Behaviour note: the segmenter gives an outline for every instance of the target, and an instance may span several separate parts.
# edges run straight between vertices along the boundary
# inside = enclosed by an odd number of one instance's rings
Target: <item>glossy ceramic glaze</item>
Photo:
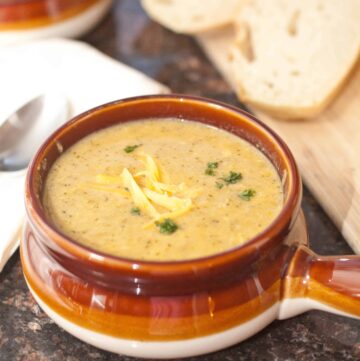
[[[0,44],[12,43],[46,37],[55,36],[77,37],[85,33],[98,23],[109,8],[111,4],[111,0],[5,0],[0,2]]]
[[[302,193],[300,177],[293,157],[284,142],[263,124],[245,112],[218,102],[190,97],[173,95],[134,98],[108,104],[89,111],[75,118],[52,135],[39,150],[29,169],[26,185],[26,201],[27,219],[21,244],[21,255],[24,273],[31,291],[42,308],[63,328],[83,340],[110,351],[144,357],[181,357],[207,353],[236,343],[252,335],[277,318],[289,317],[312,308],[360,317],[360,304],[359,259],[355,257],[319,257],[307,249],[307,233],[300,207]],[[117,258],[84,247],[56,231],[45,217],[40,200],[45,177],[54,160],[79,139],[96,130],[118,123],[153,117],[175,117],[193,120],[222,128],[247,140],[259,148],[272,161],[283,181],[285,196],[284,208],[273,224],[252,240],[233,250],[202,259],[174,262],[147,262]]]

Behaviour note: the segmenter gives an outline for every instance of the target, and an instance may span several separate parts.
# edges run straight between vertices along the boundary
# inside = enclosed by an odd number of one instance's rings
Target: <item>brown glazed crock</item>
[[[359,258],[354,256],[320,257],[307,248],[307,230],[300,207],[302,195],[301,179],[293,157],[284,142],[270,129],[251,115],[239,109],[216,101],[180,95],[161,95],[126,99],[103,105],[78,116],[56,131],[42,146],[31,163],[26,180],[26,203],[27,219],[21,244],[21,257],[25,278],[36,300],[55,321],[75,336],[104,349],[144,357],[183,357],[209,352],[234,344],[252,335],[277,318],[285,318],[315,308],[356,317],[360,317],[360,301]],[[260,149],[274,164],[283,182],[285,197],[284,207],[277,219],[259,235],[245,244],[226,252],[205,258],[174,262],[153,262],[124,259],[99,252],[83,246],[68,238],[55,228],[45,216],[41,202],[44,181],[53,162],[74,143],[91,132],[119,123],[155,117],[171,117],[188,119],[221,128],[247,140]]]

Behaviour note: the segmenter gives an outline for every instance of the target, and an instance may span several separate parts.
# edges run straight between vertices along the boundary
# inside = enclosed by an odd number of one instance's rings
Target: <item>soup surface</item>
[[[157,260],[183,260],[215,254],[238,246],[256,235],[269,225],[280,212],[283,202],[282,186],[277,172],[269,160],[255,147],[228,132],[194,122],[172,119],[154,119],[116,125],[94,133],[77,142],[56,160],[49,172],[45,185],[43,203],[47,216],[60,231],[80,243],[109,254],[134,259]]]

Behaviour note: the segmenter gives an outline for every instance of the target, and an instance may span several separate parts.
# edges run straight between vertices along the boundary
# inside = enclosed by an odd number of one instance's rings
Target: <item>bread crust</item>
[[[221,28],[233,22],[244,0],[211,0],[212,2],[216,1],[223,6],[228,6],[228,10],[223,12],[223,16],[219,17],[214,14],[211,16],[204,11],[204,18],[207,17],[208,21],[195,21],[190,21],[184,26],[182,23],[173,21],[169,13],[167,16],[162,12],[157,4],[162,1],[167,2],[164,0],[141,0],[141,4],[149,16],[154,20],[164,26],[177,33],[188,34],[196,34]],[[183,14],[190,20],[192,16],[196,16],[196,14],[191,14],[191,9],[189,9]],[[180,5],[173,5],[174,9],[171,10],[174,11],[176,6]],[[183,0],[184,7],[187,3]],[[194,1],[202,1],[200,0],[191,0]]]
[[[333,29],[333,24],[339,25],[335,20],[325,18],[326,14],[318,13],[314,14],[313,8],[305,9],[307,2],[297,2],[291,13],[288,8],[287,17],[275,24],[276,30],[269,35],[269,42],[273,41],[272,36],[277,35],[276,39],[281,46],[275,46],[267,65],[265,55],[274,48],[265,42],[267,31],[271,30],[271,22],[268,22],[260,31],[260,27],[264,24],[263,18],[267,15],[266,8],[260,0],[254,0],[246,5],[236,20],[233,44],[229,45],[232,61],[232,69],[235,79],[232,83],[240,100],[245,103],[278,118],[287,119],[301,119],[314,117],[320,113],[329,105],[344,86],[359,63],[360,52],[360,26],[348,27],[344,34],[350,35],[351,43],[347,48],[351,50],[347,59],[342,57],[343,63],[336,63],[325,70],[322,79],[329,79],[335,74],[334,82],[324,81],[316,84],[318,77],[309,78],[309,76],[320,73],[313,72],[311,60],[323,52],[321,46],[328,47],[324,50],[334,49],[329,39],[330,32],[326,34],[324,46],[318,41],[312,51],[307,52],[307,44],[304,40],[309,39],[309,35],[298,38],[298,31],[302,32],[309,22],[309,17],[302,23],[302,27],[298,28],[298,20],[304,14],[312,14],[314,19],[323,15],[322,21],[326,24],[326,30]],[[244,28],[249,28],[248,32],[257,31],[258,36],[251,45],[238,41],[238,38],[243,39]],[[292,81],[290,73],[287,79],[285,74],[292,66],[302,76]],[[355,8],[356,12],[353,16],[358,16],[359,12],[353,3],[346,8],[345,15]],[[300,56],[304,56],[310,67],[301,68]],[[248,53],[248,48],[255,48],[254,55],[250,60]],[[296,66],[286,60],[288,56],[294,56]],[[272,15],[281,15],[282,8],[277,7]],[[294,46],[302,46],[304,50],[294,51]],[[306,84],[314,85],[311,91],[307,91]],[[271,76],[269,71],[277,71],[279,75]],[[317,68],[322,70],[322,63],[317,62]],[[288,44],[292,50],[287,51],[286,44]],[[357,28],[359,32],[359,37],[355,36]],[[319,29],[319,25],[314,27],[314,31]],[[257,49],[260,54],[257,62]],[[334,6],[329,9],[334,13]],[[270,12],[274,9],[268,6]],[[330,58],[326,61],[336,61]],[[301,100],[296,105],[296,99]],[[305,94],[301,101],[302,93]],[[342,69],[337,65],[343,65]],[[264,86],[268,86],[268,92]],[[293,88],[295,91],[290,95]],[[351,24],[355,23],[353,18]],[[335,71],[329,73],[330,69]],[[288,26],[284,27],[287,21]],[[345,36],[343,41],[347,41]],[[285,44],[281,43],[282,39]]]
[[[268,103],[258,101],[247,96],[240,84],[236,90],[237,95],[242,102],[263,111],[272,116],[284,120],[301,120],[315,117],[327,108],[330,104],[339,94],[346,85],[357,68],[360,67],[360,50],[358,55],[348,72],[331,92],[329,92],[322,102],[306,107],[281,107]]]

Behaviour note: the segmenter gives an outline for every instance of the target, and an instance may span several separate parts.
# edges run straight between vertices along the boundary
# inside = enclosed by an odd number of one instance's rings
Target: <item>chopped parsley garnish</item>
[[[224,184],[220,182],[216,182],[216,186],[218,189],[222,189],[224,186]]]
[[[221,178],[227,185],[232,184],[238,183],[242,178],[242,174],[240,172],[236,172],[230,171],[229,175],[225,177]]]
[[[206,167],[205,174],[207,175],[214,176],[215,174],[215,169],[217,169],[219,165],[219,162],[211,162],[207,163],[207,169]]]
[[[168,218],[167,218],[160,222],[159,221],[155,222],[155,224],[159,229],[160,233],[165,234],[171,234],[175,232],[178,228],[178,225],[172,220]]]
[[[207,164],[207,168],[212,169],[217,169],[219,164],[219,162],[210,162]]]
[[[255,196],[256,192],[255,190],[251,189],[247,189],[245,190],[239,194],[239,196],[242,200],[249,201]]]
[[[135,207],[131,209],[131,214],[134,215],[140,215],[141,213],[140,209],[137,207]]]
[[[127,153],[131,153],[132,152],[136,149],[142,145],[143,144],[138,144],[134,145],[130,145],[126,146],[123,150]]]

